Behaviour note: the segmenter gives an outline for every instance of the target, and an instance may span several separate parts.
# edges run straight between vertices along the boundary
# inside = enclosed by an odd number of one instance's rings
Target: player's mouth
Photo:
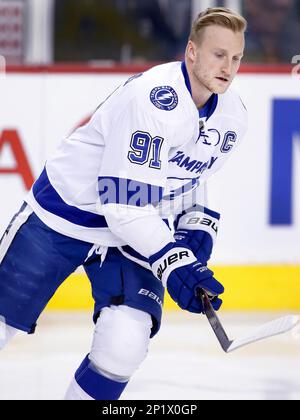
[[[229,78],[221,77],[216,77],[218,80],[224,83],[228,83],[229,82]]]

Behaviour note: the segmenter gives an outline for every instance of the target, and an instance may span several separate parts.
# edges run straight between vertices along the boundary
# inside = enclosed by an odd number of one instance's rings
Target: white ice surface
[[[239,350],[231,354],[226,354],[222,351],[205,318],[181,312],[165,314],[161,333],[152,341],[148,357],[131,381],[123,395],[122,399],[169,400],[189,399],[202,400],[300,400],[300,333],[295,331],[260,342]],[[0,400],[21,400],[62,399],[75,370],[89,351],[93,327],[89,313],[47,313],[42,316],[35,336],[20,335],[4,350],[0,354]],[[242,337],[250,330],[273,319],[286,314],[272,313],[255,314],[251,313],[225,313],[221,313],[221,319],[230,338]]]

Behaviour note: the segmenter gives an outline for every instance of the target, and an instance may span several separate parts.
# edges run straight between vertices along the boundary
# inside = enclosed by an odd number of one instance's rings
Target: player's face
[[[231,84],[239,69],[243,55],[245,44],[244,33],[235,33],[229,29],[215,25],[205,28],[201,42],[198,46],[190,40],[188,48],[193,49],[192,54],[192,67],[194,76],[197,81],[210,92],[220,94],[225,93]]]

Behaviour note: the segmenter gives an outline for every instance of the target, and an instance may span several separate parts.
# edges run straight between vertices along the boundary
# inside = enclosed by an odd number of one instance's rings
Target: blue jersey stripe
[[[149,204],[156,205],[162,200],[163,194],[163,188],[155,185],[148,184],[134,180],[112,177],[98,177],[98,187],[100,199],[102,205],[109,204],[120,204],[138,207],[143,207]]]
[[[51,184],[45,168],[40,176],[33,186],[32,190],[36,201],[43,209],[74,224],[89,228],[107,228],[108,226],[104,216],[81,210],[75,206],[71,206],[64,202],[63,200]]]
[[[191,85],[189,77],[187,70],[185,61],[184,60],[181,64],[181,68],[184,78],[186,86],[188,90],[192,97],[192,92]]]

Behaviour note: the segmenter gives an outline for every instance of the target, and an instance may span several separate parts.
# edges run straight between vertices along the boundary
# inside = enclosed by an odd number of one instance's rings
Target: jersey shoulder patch
[[[157,108],[164,111],[170,111],[174,110],[177,106],[179,101],[178,96],[175,90],[170,86],[158,86],[160,87],[156,87],[151,91],[150,95],[150,99],[153,105]]]

